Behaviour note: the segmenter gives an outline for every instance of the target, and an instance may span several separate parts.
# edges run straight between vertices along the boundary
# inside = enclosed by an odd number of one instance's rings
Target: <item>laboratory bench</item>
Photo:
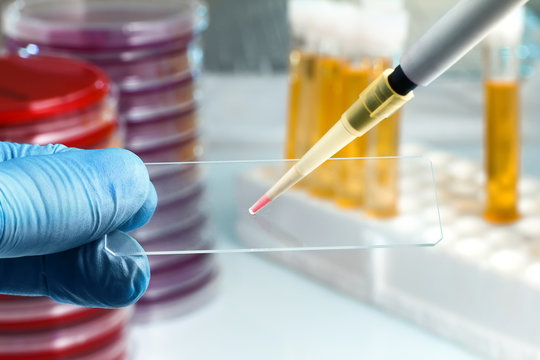
[[[151,325],[137,326],[134,332],[134,343],[135,359],[175,359],[182,358],[195,360],[234,359],[257,359],[261,360],[292,359],[438,359],[466,360],[481,359],[462,348],[436,336],[404,320],[391,316],[376,308],[347,296],[256,254],[228,254],[218,256],[221,269],[218,294],[210,303],[190,314]]]

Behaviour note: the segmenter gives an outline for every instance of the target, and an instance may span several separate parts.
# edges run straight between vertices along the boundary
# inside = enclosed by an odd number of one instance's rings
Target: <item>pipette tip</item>
[[[255,202],[254,205],[249,208],[249,213],[252,215],[254,215],[261,209],[273,200],[268,197],[269,196],[263,195],[260,199]]]

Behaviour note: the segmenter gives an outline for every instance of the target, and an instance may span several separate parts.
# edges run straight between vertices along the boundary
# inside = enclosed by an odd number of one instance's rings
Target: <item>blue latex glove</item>
[[[150,278],[149,265],[146,256],[121,257],[112,255],[104,249],[105,245],[104,234],[117,241],[132,242],[131,246],[140,248],[136,241],[123,232],[132,230],[145,224],[151,217],[157,204],[157,195],[142,161],[131,152],[120,149],[94,150],[78,150],[60,145],[38,146],[0,142],[0,293],[16,295],[37,295],[48,296],[60,302],[96,307],[121,307],[135,302],[146,290]]]

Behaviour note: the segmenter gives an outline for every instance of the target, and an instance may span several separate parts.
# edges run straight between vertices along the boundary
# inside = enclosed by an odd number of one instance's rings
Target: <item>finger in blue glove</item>
[[[13,157],[0,163],[0,258],[48,254],[73,248],[103,237],[106,234],[119,229],[129,231],[141,226],[149,220],[157,204],[157,196],[149,178],[146,167],[136,155],[124,149],[87,150],[47,147],[43,148],[42,155],[36,146],[30,151],[23,144],[19,151],[27,156]],[[12,153],[13,144],[9,144],[7,152]],[[3,152],[4,143],[0,143],[0,153]],[[47,154],[47,150],[52,150],[53,154]]]
[[[131,152],[119,149],[93,150],[72,149],[56,145],[42,146],[0,143],[0,259],[4,259],[0,265],[0,292],[25,295],[37,295],[48,294],[57,300],[91,306],[111,307],[135,301],[145,290],[149,280],[148,263],[146,257],[123,258],[108,254],[97,254],[98,244],[102,244],[104,235],[113,233],[117,230],[131,231],[145,224],[153,214],[157,203],[157,195],[142,161]],[[24,268],[37,269],[37,258],[46,263],[49,274],[36,283],[28,273],[26,277],[16,277],[10,271],[16,261]],[[91,280],[98,278],[102,284],[100,289],[90,286],[84,291],[76,284],[91,284]],[[51,261],[58,263],[64,273],[65,278],[52,274]],[[12,279],[19,279],[19,286],[13,286]],[[128,270],[134,270],[133,278],[128,274]],[[80,276],[84,273],[87,278],[85,283]],[[87,257],[92,251],[96,252],[95,256]]]
[[[0,259],[0,267],[1,291],[6,294],[40,296],[48,296],[60,302],[102,308],[115,308],[130,305],[139,299],[147,288],[150,277],[150,271],[146,255],[122,257],[114,255],[105,250],[105,239],[100,239],[74,249],[54,254],[8,259]],[[139,244],[125,233],[117,231],[107,235],[110,240],[126,243],[143,251]]]

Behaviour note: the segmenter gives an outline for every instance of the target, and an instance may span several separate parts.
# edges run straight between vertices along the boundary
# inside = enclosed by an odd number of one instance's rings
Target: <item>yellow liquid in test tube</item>
[[[313,122],[315,130],[314,134],[313,143],[319,140],[336,122],[340,118],[342,113],[341,96],[341,71],[342,61],[336,58],[327,56],[322,56],[318,59],[316,68],[317,78],[317,101],[313,104],[317,109],[317,114]],[[326,162],[313,172],[308,179],[308,186],[311,193],[316,196],[325,197],[332,197],[334,193],[335,167],[334,162]]]
[[[308,151],[315,142],[315,133],[314,124],[317,114],[316,110],[317,94],[317,78],[316,70],[317,56],[311,53],[302,52],[298,66],[298,100],[296,112],[297,117],[294,135],[291,134],[294,152],[293,158],[299,158]]]
[[[365,210],[368,215],[380,218],[386,218],[398,215],[398,206],[399,190],[398,183],[399,179],[398,168],[399,163],[397,159],[375,159],[366,161],[366,189]],[[373,129],[367,134],[368,138],[368,152],[369,156],[395,156],[398,154],[399,140],[399,131],[400,111],[390,117],[381,121],[377,127]]]
[[[517,183],[519,176],[519,146],[520,142],[519,111],[519,81],[499,81],[487,80],[485,84],[485,118],[486,133],[485,137],[486,169],[487,176],[486,185],[486,195],[485,218],[490,221],[498,223],[505,223],[514,221],[519,218],[517,207],[518,197]]]
[[[302,154],[296,154],[295,144],[297,136],[298,126],[298,116],[300,97],[301,81],[302,77],[300,71],[306,60],[303,56],[302,52],[298,50],[292,50],[290,54],[289,96],[287,130],[285,142],[285,158],[290,159],[298,158]]]
[[[366,161],[366,185],[365,210],[368,215],[379,218],[386,218],[396,216],[398,212],[399,188],[399,180],[398,167],[399,163],[397,159],[378,159]],[[366,134],[368,143],[368,156],[373,157],[381,157],[397,156],[399,152],[399,133],[400,111],[383,120],[375,127]],[[390,66],[389,60],[382,58],[376,61],[373,67],[374,77]]]
[[[335,200],[338,205],[345,207],[360,207],[364,205],[365,195],[365,161],[357,160],[343,160],[335,164],[339,166],[335,183]],[[342,75],[342,112],[358,99],[359,95],[369,84],[372,79],[372,72],[370,59],[366,59],[359,64],[347,64],[343,66]],[[367,157],[367,136],[363,136],[356,139],[338,153],[337,157],[341,158],[354,157]]]

